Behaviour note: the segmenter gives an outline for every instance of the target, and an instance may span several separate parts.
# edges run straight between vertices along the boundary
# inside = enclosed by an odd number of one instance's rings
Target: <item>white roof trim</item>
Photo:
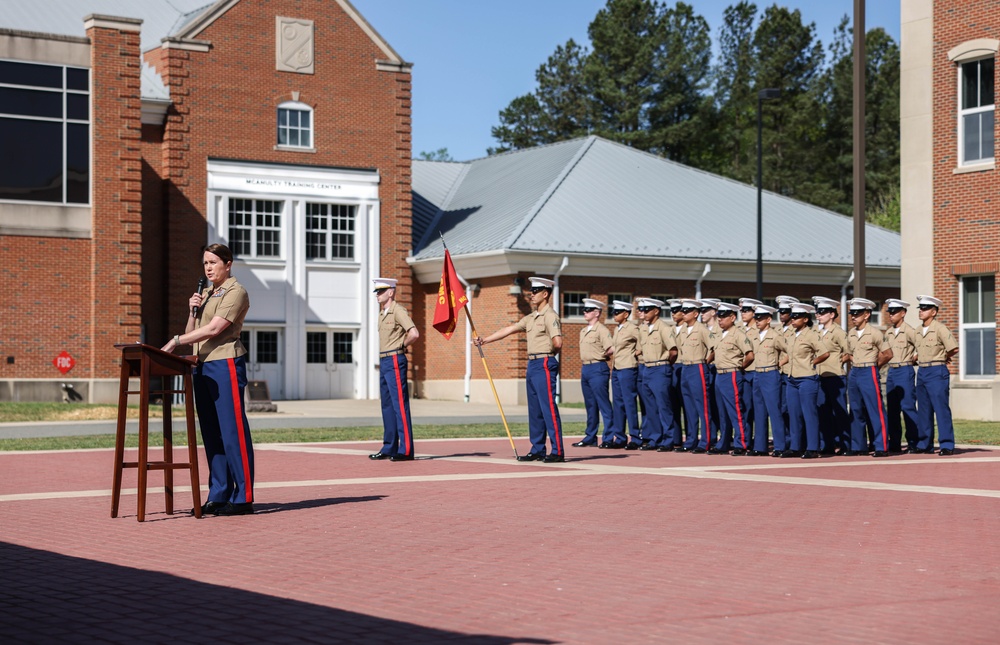
[[[141,19],[113,16],[94,14],[89,14],[84,19],[84,29],[99,28],[114,29],[122,31],[128,31],[139,32],[143,21]]]

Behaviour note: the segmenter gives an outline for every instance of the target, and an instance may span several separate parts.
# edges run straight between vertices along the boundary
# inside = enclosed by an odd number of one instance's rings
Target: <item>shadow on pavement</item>
[[[230,642],[246,643],[303,641],[328,643],[387,642],[505,645],[516,643],[555,643],[551,640],[453,632],[243,590],[203,583],[171,575],[72,557],[0,542],[0,560],[3,564],[3,588],[0,592],[0,642],[67,642],[95,641],[116,643],[159,642],[209,643]]]

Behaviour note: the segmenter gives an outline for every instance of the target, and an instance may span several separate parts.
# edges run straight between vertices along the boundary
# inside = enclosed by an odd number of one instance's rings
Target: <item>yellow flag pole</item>
[[[477,345],[478,350],[493,394],[500,413],[501,418],[516,459],[518,454],[500,401],[481,345]],[[473,337],[480,337],[476,329],[467,303],[463,306],[469,321]]]

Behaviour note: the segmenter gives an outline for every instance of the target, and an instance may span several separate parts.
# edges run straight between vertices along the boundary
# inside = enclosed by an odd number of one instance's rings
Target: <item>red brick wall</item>
[[[167,304],[166,291],[163,287],[169,280],[167,269],[167,220],[163,215],[165,207],[162,148],[163,138],[163,126],[144,124],[142,128],[141,150],[142,154],[141,172],[143,225],[142,232],[142,316],[145,327],[146,339],[152,344],[159,346],[169,336],[165,321],[165,313]]]
[[[158,64],[173,98],[164,134],[162,168],[166,184],[169,283],[167,327],[174,330],[185,323],[187,299],[201,274],[200,255],[206,240],[206,168],[208,158],[374,169],[380,171],[380,203],[381,273],[399,279],[398,300],[411,309],[412,272],[404,261],[411,248],[410,197],[411,117],[410,74],[375,70],[375,61],[386,56],[336,3],[308,0],[261,1],[242,0],[196,37],[213,44],[207,53],[172,48],[148,55],[146,59]],[[275,19],[278,15],[315,21],[315,75],[275,71]],[[299,92],[299,100],[314,107],[315,154],[275,150],[276,105],[292,99],[292,92]]]
[[[963,274],[996,274],[996,263],[1000,254],[1000,176],[997,170],[958,174],[953,173],[959,162],[958,115],[959,104],[957,66],[947,58],[949,50],[966,41],[982,38],[997,38],[1000,31],[1000,3],[996,0],[936,0],[934,4],[933,101],[933,176],[934,284],[927,289],[944,302],[937,318],[958,336],[960,279]],[[995,137],[1000,141],[1000,119],[995,119]],[[1000,90],[1000,73],[993,84]],[[1000,301],[994,303],[995,311],[1000,311]],[[953,362],[951,369],[956,372],[958,366]]]

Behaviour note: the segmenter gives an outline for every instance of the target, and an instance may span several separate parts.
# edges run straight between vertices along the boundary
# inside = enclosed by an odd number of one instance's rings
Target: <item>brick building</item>
[[[0,144],[5,158],[0,169],[0,240],[3,296],[8,305],[0,341],[0,400],[60,400],[60,383],[70,382],[86,401],[115,400],[117,389],[117,343],[143,341],[158,345],[184,325],[187,300],[201,274],[201,248],[214,241],[229,243],[238,257],[233,272],[250,293],[252,306],[244,327],[251,379],[267,379],[273,398],[377,396],[376,375],[369,369],[375,352],[369,279],[382,273],[400,276],[400,299],[408,305],[410,281],[405,259],[410,249],[410,67],[345,0],[220,0],[206,7],[204,0],[132,2],[124,0],[17,0],[0,19]],[[60,350],[71,354],[76,364],[64,378],[51,363]]]
[[[999,309],[995,283],[1000,267],[1000,178],[995,161],[997,54],[1000,49],[1000,4],[995,0],[908,0],[901,3],[902,38],[901,67],[902,253],[901,262],[903,297],[910,300],[918,293],[931,293],[944,301],[938,318],[955,333],[960,345],[958,360],[952,364],[952,408],[957,417],[1000,421],[1000,381],[997,377],[996,324]],[[913,311],[911,324],[919,324]]]
[[[732,302],[756,293],[756,189],[593,136],[462,163],[413,161],[413,210],[414,254],[409,260],[417,279],[417,326],[430,330],[415,348],[414,375],[418,393],[426,398],[491,401],[492,395],[480,359],[462,346],[469,332],[460,328],[448,341],[430,327],[443,260],[442,233],[461,277],[475,287],[470,303],[477,331],[483,335],[513,323],[530,311],[522,290],[531,274],[557,279],[552,303],[563,320],[564,344],[561,359],[562,400],[580,401],[579,332],[583,324],[582,298],[630,300],[635,297],[715,297]],[[771,193],[763,193],[764,299],[772,300],[781,293],[805,299],[818,294],[843,300],[853,279],[853,222],[850,218]],[[869,224],[866,235],[868,296],[881,301],[899,294],[899,235]],[[501,400],[523,403],[527,354],[524,334],[517,334],[485,349]]]

